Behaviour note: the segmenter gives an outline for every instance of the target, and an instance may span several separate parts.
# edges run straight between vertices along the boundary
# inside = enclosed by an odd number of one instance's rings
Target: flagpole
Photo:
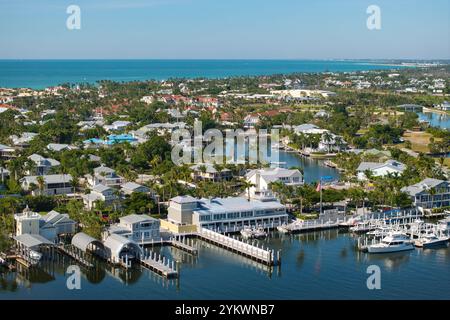
[[[319,181],[320,189],[320,215],[322,215],[322,179],[321,177]]]

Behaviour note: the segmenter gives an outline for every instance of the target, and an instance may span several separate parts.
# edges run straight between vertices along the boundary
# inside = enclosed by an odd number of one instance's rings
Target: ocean
[[[379,61],[375,62],[359,60],[355,61],[345,60],[341,61],[335,60],[0,60],[0,87],[6,87],[10,88],[21,87],[40,89],[65,83],[94,83],[100,80],[125,81],[162,80],[170,78],[220,78],[236,76],[249,76],[283,74],[302,72],[312,73],[319,72],[346,72],[401,68],[402,66],[389,65]]]

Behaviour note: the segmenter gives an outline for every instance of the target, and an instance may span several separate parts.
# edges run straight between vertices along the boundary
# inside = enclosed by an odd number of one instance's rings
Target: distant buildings
[[[221,228],[223,230],[236,228],[240,229],[246,226],[272,225],[276,226],[288,222],[288,217],[285,206],[273,199],[267,201],[253,200],[248,201],[246,198],[238,197],[223,198],[203,199],[194,198],[189,196],[178,196],[170,200],[170,205],[168,209],[168,222],[179,225],[194,225],[211,229]]]
[[[250,189],[250,196],[254,198],[264,197],[267,196],[271,196],[270,185],[271,183],[280,182],[284,184],[294,186],[298,186],[303,184],[303,177],[301,172],[297,169],[290,170],[290,169],[281,168],[277,167],[277,168],[256,169],[249,171],[246,175],[246,180],[254,185]]]
[[[396,174],[401,175],[406,168],[404,164],[395,160],[389,160],[383,163],[369,162],[361,162],[357,169],[357,176],[360,181],[367,180],[366,174],[365,174],[368,169],[374,177],[381,177],[385,176],[390,173],[391,174]]]
[[[413,185],[402,188],[401,191],[407,193],[411,198],[414,204],[419,210],[423,211],[427,209],[446,207],[450,206],[450,182],[442,180],[430,178],[426,178],[420,182]]]
[[[103,127],[107,132],[123,130],[124,129],[132,123],[129,121],[116,121],[109,125],[104,125]]]
[[[16,157],[16,152],[15,148],[1,144],[0,145],[0,159],[7,160],[11,159]]]
[[[128,182],[121,185],[121,190],[123,194],[127,195],[131,195],[131,194],[136,192],[145,193],[147,194],[151,192],[150,188],[149,188],[146,186],[141,185],[134,182]]]
[[[69,174],[56,174],[52,175],[32,176],[27,176],[23,177],[20,181],[22,188],[26,191],[31,191],[32,196],[41,195],[46,195],[50,196],[55,195],[65,195],[73,193],[72,180],[72,176]],[[41,176],[43,180],[43,185],[40,187],[39,180]]]
[[[28,147],[31,141],[39,134],[36,133],[28,132],[24,132],[19,136],[13,135],[9,137],[12,141],[13,145],[20,148],[24,148]]]

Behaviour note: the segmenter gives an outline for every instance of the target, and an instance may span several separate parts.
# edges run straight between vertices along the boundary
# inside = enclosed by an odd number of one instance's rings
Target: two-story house
[[[48,158],[46,158],[38,154],[33,154],[27,158],[30,159],[33,164],[34,162],[34,167],[27,170],[26,169],[26,174],[31,175],[35,174],[36,175],[43,175],[47,174],[54,168],[59,166],[60,162],[54,159]]]
[[[446,207],[450,206],[450,182],[442,180],[430,178],[426,178],[420,182],[413,185],[408,186],[401,189],[401,191],[407,193],[411,198],[415,206],[421,211],[429,209],[437,208]]]
[[[132,214],[120,218],[120,223],[112,225],[102,234],[104,239],[108,238],[109,235],[113,234],[117,234],[126,238],[134,241],[138,243],[147,243],[152,240],[160,240],[160,221],[147,215],[143,214],[138,215],[136,214]]]
[[[272,194],[270,190],[270,184],[276,182],[282,182],[283,184],[295,186],[302,185],[303,183],[303,176],[301,172],[297,169],[287,169],[279,167],[274,168],[255,169],[250,171],[245,176],[247,181],[254,185],[250,188],[250,196],[254,198],[269,196]]]
[[[125,184],[125,179],[117,174],[114,169],[102,165],[94,169],[93,175],[88,174],[86,177],[88,183],[91,187],[101,184],[110,187],[120,187],[124,182]]]
[[[41,195],[65,195],[73,193],[72,178],[71,174],[56,174],[52,175],[32,176],[27,176],[23,177],[20,181],[22,188],[26,191],[31,191],[32,196]]]
[[[94,208],[97,201],[103,201],[106,206],[110,206],[114,204],[114,203],[118,198],[113,188],[106,186],[102,184],[97,184],[92,188],[90,193],[82,196],[84,205],[86,209],[90,210]]]

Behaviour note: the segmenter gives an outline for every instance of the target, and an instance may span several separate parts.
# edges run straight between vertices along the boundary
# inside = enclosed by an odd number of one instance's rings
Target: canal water
[[[166,280],[145,269],[139,268],[129,271],[107,267],[89,272],[82,269],[81,290],[69,290],[66,285],[67,277],[65,270],[71,263],[68,258],[48,265],[38,272],[12,272],[0,274],[0,299],[381,299],[450,299],[450,249],[445,247],[440,249],[417,249],[402,253],[375,255],[360,252],[355,249],[356,240],[351,234],[337,230],[326,231],[294,235],[283,235],[274,231],[269,238],[258,242],[276,250],[282,249],[282,265],[271,269],[230,252],[199,240],[196,244],[200,253],[195,257],[174,248],[167,247],[161,248],[161,253],[180,262],[180,278],[176,280]],[[381,290],[371,290],[367,289],[367,268],[372,265],[380,266],[381,274]]]
[[[429,122],[431,126],[443,128],[450,129],[450,115],[434,113],[433,112],[429,112],[425,113],[421,112],[417,113],[419,117],[419,120],[421,120]]]

